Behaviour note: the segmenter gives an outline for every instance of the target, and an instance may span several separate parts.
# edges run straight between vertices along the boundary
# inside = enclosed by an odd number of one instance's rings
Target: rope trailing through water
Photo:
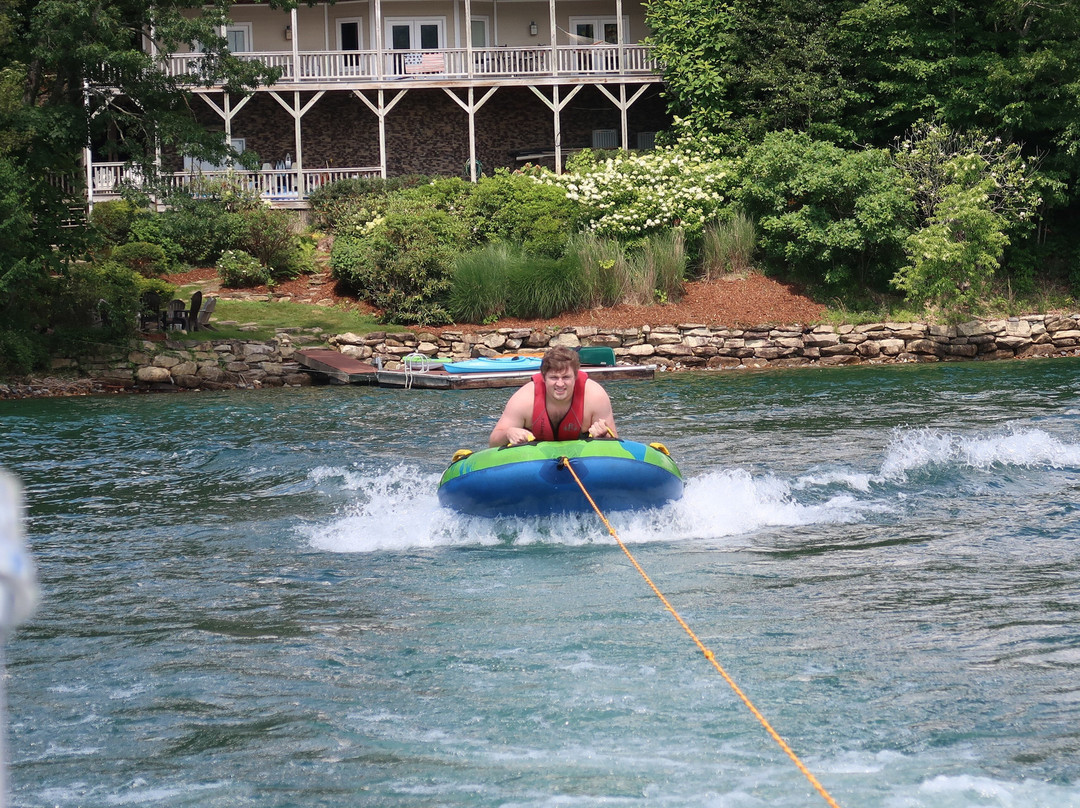
[[[564,456],[559,459],[559,467],[567,469],[593,509],[629,560],[655,594],[708,660],[769,734],[822,797],[831,808],[841,808],[824,787],[745,694],[716,658],[714,653],[705,645],[651,579],[624,543],[596,503],[572,467],[568,457]]]

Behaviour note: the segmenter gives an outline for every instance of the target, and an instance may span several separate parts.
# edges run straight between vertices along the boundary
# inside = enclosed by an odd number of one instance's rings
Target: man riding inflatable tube
[[[617,436],[610,399],[602,386],[580,371],[580,360],[577,353],[565,347],[556,347],[548,350],[542,360],[540,372],[511,396],[489,438],[489,446],[519,445],[532,440],[574,440],[586,435],[593,437]]]

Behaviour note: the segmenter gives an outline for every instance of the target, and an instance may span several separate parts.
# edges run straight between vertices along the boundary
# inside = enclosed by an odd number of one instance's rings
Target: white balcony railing
[[[201,185],[218,181],[226,181],[237,184],[272,202],[306,199],[318,187],[337,180],[381,176],[380,167],[315,168],[298,171],[294,169],[277,169],[257,171],[231,170],[165,173],[160,176],[168,190],[191,190],[198,193]],[[93,186],[92,190],[95,201],[117,197],[125,186],[140,188],[143,182],[141,173],[122,163],[94,163],[92,172]]]
[[[611,76],[656,76],[661,72],[649,46],[637,44],[619,46],[606,44],[547,47],[514,48],[510,47],[478,48],[471,51],[464,49],[445,49],[434,51],[334,51],[300,52],[295,61],[291,52],[256,52],[236,54],[241,59],[260,62],[282,70],[281,82],[317,83],[444,78],[470,79],[487,78]],[[201,69],[201,53],[168,55],[165,62],[166,72],[172,76],[198,76]]]

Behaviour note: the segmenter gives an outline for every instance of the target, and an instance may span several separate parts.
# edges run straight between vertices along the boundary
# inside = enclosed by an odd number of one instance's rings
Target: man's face
[[[545,385],[549,395],[556,401],[564,401],[572,398],[576,379],[576,375],[572,368],[566,368],[557,370],[553,369],[548,371],[544,374]]]

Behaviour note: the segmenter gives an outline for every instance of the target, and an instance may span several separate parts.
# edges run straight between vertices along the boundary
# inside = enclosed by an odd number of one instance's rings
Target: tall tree
[[[766,131],[789,128],[834,140],[885,146],[921,119],[941,121],[958,130],[977,128],[1057,154],[1063,169],[1075,174],[1080,158],[1080,6],[1076,0],[714,0],[651,0],[647,12],[658,56],[664,62],[671,108],[690,128],[758,141]]]
[[[239,92],[276,77],[258,63],[241,61],[230,54],[223,34],[232,0],[217,0],[207,6],[193,0],[39,0],[0,0],[0,175],[11,181],[0,201],[0,217],[23,234],[0,245],[0,315],[28,273],[53,271],[80,247],[81,229],[62,227],[82,179],[79,162],[86,145],[107,143],[114,158],[130,162],[153,177],[156,152],[163,147],[209,160],[223,158],[229,149],[219,134],[198,125],[189,102],[192,88],[222,83]],[[202,51],[199,71],[171,76],[164,68],[167,54],[192,47]],[[289,0],[274,0],[283,7]]]

